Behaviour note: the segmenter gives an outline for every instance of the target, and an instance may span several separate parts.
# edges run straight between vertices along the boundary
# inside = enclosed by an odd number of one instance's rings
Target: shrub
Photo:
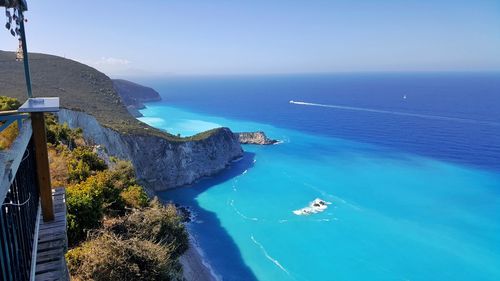
[[[91,171],[89,165],[87,164],[82,160],[75,159],[71,159],[68,163],[68,181],[71,182],[79,182],[83,181],[88,178],[91,174]]]
[[[89,230],[97,228],[100,224],[101,219],[104,213],[103,208],[102,192],[100,189],[96,189],[91,184],[84,183],[67,186],[66,190],[66,194],[68,234],[68,240],[70,245],[75,245],[85,238]]]
[[[182,280],[182,270],[176,259],[172,258],[171,251],[168,247],[147,240],[131,239],[123,239],[113,234],[105,232],[101,232],[93,239],[83,243],[80,247],[70,250],[66,255],[69,270],[73,280],[92,280],[96,281],[113,280]]]
[[[18,126],[17,122],[15,122],[0,132],[0,150],[3,150],[9,148],[14,141],[18,135],[19,129],[18,131]],[[0,122],[0,126],[1,124],[3,122]]]
[[[89,167],[91,171],[102,171],[108,168],[104,160],[99,157],[92,149],[93,148],[86,146],[82,146],[84,147],[78,147],[72,151],[73,157],[76,159],[81,160],[86,163]]]
[[[18,109],[21,105],[19,101],[15,98],[13,98],[5,96],[0,96],[0,111],[14,110]]]
[[[135,172],[133,167],[130,161],[118,160],[110,171],[110,174],[113,179],[115,184],[118,189],[125,190],[128,186],[138,185],[135,177]]]
[[[68,164],[69,160],[70,152],[65,146],[48,144],[48,151],[50,174],[52,187],[65,186],[68,182]]]
[[[104,171],[107,167],[106,163],[89,147],[78,147],[72,151],[72,156],[68,163],[68,180],[71,182],[79,182],[83,181],[93,174],[97,171]]]
[[[18,135],[18,128],[17,121],[9,126],[0,133],[0,150],[6,149],[10,147],[10,146]],[[0,96],[0,111],[14,110],[19,108],[20,104],[17,99],[4,96]],[[0,125],[4,123],[0,122]]]
[[[146,193],[142,187],[137,185],[132,185],[127,188],[120,193],[120,195],[124,201],[127,207],[132,208],[137,208],[135,209],[146,207],[148,204],[149,199]]]
[[[147,206],[148,198],[141,186],[135,185],[135,178],[129,178],[130,175],[129,166],[124,164],[119,166],[122,168],[115,170],[107,170],[98,172],[94,175],[90,176],[89,165],[81,159],[77,164],[85,166],[77,166],[69,171],[70,177],[72,172],[77,171],[81,178],[88,176],[85,180],[67,187],[68,225],[68,236],[71,244],[75,245],[84,239],[89,230],[97,228],[104,214],[112,216],[125,214],[125,206],[133,208],[139,208]]]
[[[47,131],[46,130],[47,135],[47,139],[48,143],[57,144],[61,143],[66,145],[72,149],[76,147],[77,143],[84,144],[83,137],[83,132],[81,128],[73,129],[69,128],[68,123],[60,124],[58,123],[55,115],[51,114],[46,114],[45,120]]]
[[[141,210],[136,210],[120,219],[115,220],[112,224],[108,226],[109,230],[127,239],[137,238],[138,239],[147,240],[164,245],[172,245],[173,249],[173,257],[178,258],[188,249],[189,245],[187,232],[175,207],[171,204],[164,206],[156,199],[152,200],[149,207]]]
[[[72,246],[84,239],[88,231],[98,227],[104,214],[112,215],[123,214],[125,210],[125,202],[121,195],[121,189],[116,188],[112,175],[109,171],[103,171],[96,174],[79,183],[68,186],[67,190],[68,222],[68,236]]]

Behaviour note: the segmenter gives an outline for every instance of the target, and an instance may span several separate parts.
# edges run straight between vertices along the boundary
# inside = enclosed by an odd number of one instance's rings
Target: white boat
[[[328,202],[318,198],[317,198],[311,202],[310,203],[307,207],[301,208],[303,209],[294,210],[293,213],[297,215],[309,215],[317,213],[322,212],[327,209],[329,204],[332,202]]]

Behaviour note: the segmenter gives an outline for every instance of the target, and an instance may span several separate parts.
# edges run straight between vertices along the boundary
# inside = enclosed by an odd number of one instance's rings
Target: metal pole
[[[24,17],[23,13],[20,8],[19,11],[20,29],[20,33],[22,44],[23,58],[25,74],[27,89],[28,97],[30,98],[34,97],[32,95],[30,72],[28,57],[27,45],[26,40],[24,22]]]

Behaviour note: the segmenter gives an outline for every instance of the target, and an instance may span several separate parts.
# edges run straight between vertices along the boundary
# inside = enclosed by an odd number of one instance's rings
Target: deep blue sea
[[[161,198],[192,207],[195,218],[189,228],[215,275],[224,280],[500,280],[500,73],[367,73],[358,74],[190,77],[172,77],[139,81],[160,91],[164,101],[147,104],[142,120],[156,127],[186,136],[224,125],[235,131],[262,131],[283,142],[272,146],[244,146],[245,156],[218,176],[205,179],[191,186],[161,193]],[[306,206],[317,197],[332,203],[324,212],[305,216],[296,215],[292,211]]]

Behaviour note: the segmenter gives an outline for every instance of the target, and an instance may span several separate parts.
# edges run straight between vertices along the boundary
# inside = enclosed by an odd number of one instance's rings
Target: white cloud
[[[123,65],[121,66],[129,65],[131,62],[129,60],[120,58],[108,57],[102,57],[100,60],[93,62],[94,65],[99,66],[118,66]]]
[[[85,64],[89,65],[108,75],[118,75],[130,72],[133,67],[133,63],[127,59],[122,58],[110,57],[102,57],[98,60],[80,60]]]

